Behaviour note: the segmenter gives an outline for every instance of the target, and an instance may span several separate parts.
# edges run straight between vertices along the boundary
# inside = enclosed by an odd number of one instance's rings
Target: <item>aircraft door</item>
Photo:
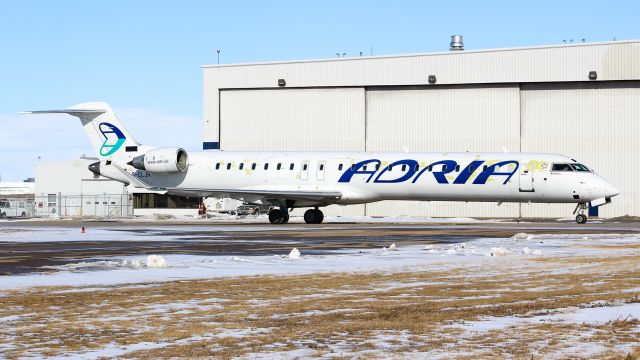
[[[535,191],[534,186],[534,180],[533,175],[531,171],[526,169],[521,169],[519,173],[519,188],[520,192],[533,192]]]
[[[318,164],[316,176],[318,181],[324,181],[325,177],[325,175],[326,161],[319,161]]]
[[[308,160],[304,160],[301,165],[300,170],[300,179],[305,181],[308,180],[309,168],[309,162]]]

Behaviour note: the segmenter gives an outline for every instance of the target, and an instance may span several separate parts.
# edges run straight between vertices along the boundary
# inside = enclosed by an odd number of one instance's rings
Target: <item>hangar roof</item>
[[[595,71],[598,80],[640,80],[640,40],[592,43],[580,43],[545,46],[499,49],[452,51],[443,52],[386,56],[369,56],[312,60],[236,64],[204,65],[205,87],[210,86],[217,89],[278,88],[277,79],[285,79],[287,87],[382,86],[407,85],[427,85],[429,75],[435,75],[437,85],[460,84],[594,81],[588,77],[590,72]]]

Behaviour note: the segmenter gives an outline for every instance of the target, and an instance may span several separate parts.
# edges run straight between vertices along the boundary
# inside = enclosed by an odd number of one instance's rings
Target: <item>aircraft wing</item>
[[[340,198],[343,194],[339,191],[313,190],[284,190],[262,189],[207,189],[185,188],[163,188],[171,193],[197,194],[199,196],[210,197],[210,196],[231,198],[243,200],[249,202],[253,202],[264,199],[269,200],[299,200],[316,202],[321,203],[330,203]]]

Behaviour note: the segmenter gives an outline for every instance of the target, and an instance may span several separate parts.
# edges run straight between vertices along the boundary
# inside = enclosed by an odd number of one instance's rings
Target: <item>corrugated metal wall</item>
[[[458,152],[473,151],[500,152],[504,148],[514,151],[519,150],[519,89],[517,85],[502,85],[496,86],[435,87],[405,90],[383,89],[366,91],[367,140],[366,145],[367,151],[402,151],[406,149],[412,152]],[[518,204],[504,204],[499,207],[494,203],[424,202],[385,201],[366,206],[367,215],[380,216],[406,215],[433,216],[518,216]]]
[[[637,185],[640,174],[638,155],[640,151],[640,81],[627,81],[623,82],[609,82],[562,84],[542,84],[522,85],[521,97],[522,115],[522,151],[553,152],[571,156],[589,166],[620,189],[621,194],[613,199],[612,203],[600,208],[600,216],[609,217],[629,214],[640,215],[640,192]],[[571,215],[574,205],[522,205],[523,216],[564,217]]]

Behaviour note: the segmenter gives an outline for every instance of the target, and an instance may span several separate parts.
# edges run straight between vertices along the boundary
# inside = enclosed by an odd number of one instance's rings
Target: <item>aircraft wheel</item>
[[[316,216],[316,211],[313,209],[308,209],[304,214],[304,219],[305,223],[310,224],[314,224],[316,220],[317,214]]]
[[[576,222],[579,224],[583,224],[587,222],[587,216],[583,214],[578,214],[576,217]]]
[[[268,215],[270,223],[273,224],[281,224],[284,222],[284,218],[279,210],[271,210]]]
[[[289,215],[288,213],[283,217],[283,221],[282,224],[287,224],[289,221]]]
[[[316,224],[318,224],[322,223],[324,219],[324,215],[322,211],[317,209],[315,210],[314,210],[316,214]]]

